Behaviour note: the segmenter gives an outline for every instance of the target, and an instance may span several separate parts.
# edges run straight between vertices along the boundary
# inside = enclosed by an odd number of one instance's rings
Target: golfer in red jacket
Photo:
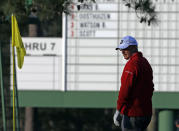
[[[141,52],[138,52],[138,44],[136,40],[136,39],[131,36],[127,36],[122,39],[120,45],[115,49],[121,51],[123,55],[124,59],[128,60],[124,68],[121,79],[121,86],[118,97],[117,104],[117,108],[116,112],[113,117],[114,123],[116,126],[120,126],[120,116],[122,116],[122,120],[121,124],[122,131],[144,131],[147,127],[151,120],[152,112],[152,97],[154,88],[153,79],[153,72],[151,67],[149,63],[143,56]]]

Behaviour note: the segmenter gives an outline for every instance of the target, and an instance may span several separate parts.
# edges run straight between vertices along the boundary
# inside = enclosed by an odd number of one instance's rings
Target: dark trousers
[[[151,116],[139,117],[129,117],[125,115],[124,116],[123,114],[122,119],[121,125],[122,131],[145,131],[149,124],[151,120]]]

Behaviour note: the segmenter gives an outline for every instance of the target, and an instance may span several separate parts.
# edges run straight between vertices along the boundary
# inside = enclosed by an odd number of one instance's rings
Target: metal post
[[[15,127],[12,129],[15,130],[20,131],[20,122],[18,121],[20,121],[19,117],[20,119],[19,114],[19,105],[18,100],[19,102],[18,97],[17,85],[16,78],[16,69],[15,62],[16,64],[15,59],[14,47],[12,47],[13,59],[13,72],[14,72],[13,76],[14,74],[13,79],[13,89],[14,87],[13,91],[14,89],[13,94],[13,98],[14,96],[13,103],[15,105],[12,105],[16,107],[14,107],[13,116],[14,114],[13,119],[14,123],[13,123]]]
[[[157,115],[157,109],[153,109],[153,113],[151,121],[147,129],[147,131],[157,131],[157,123],[156,125],[157,121],[157,118],[158,120]]]
[[[117,46],[115,47],[118,47],[120,42],[120,37],[119,39],[120,31],[120,1],[118,1],[118,25],[117,29],[118,27],[117,32]],[[117,91],[120,89],[119,85],[120,85],[119,81],[120,83],[119,70],[119,51],[117,51],[117,70],[116,74],[117,72],[116,76],[117,80],[115,81],[117,81],[116,86]]]
[[[3,125],[3,131],[6,131],[7,128],[6,119],[5,104],[4,92],[3,79],[3,74],[2,70],[3,72],[2,65],[2,56],[1,43],[0,44],[0,74],[1,80],[0,78],[1,86],[1,95],[2,107],[2,111]]]
[[[159,131],[174,131],[174,112],[171,110],[162,110],[164,111],[160,111],[159,114]]]
[[[68,41],[67,43],[68,37],[68,19],[67,14],[62,14],[65,15],[65,22],[64,20],[65,27],[63,32],[65,35],[64,40],[65,38],[65,44],[64,49],[65,47],[64,52],[65,50],[64,63],[64,70],[65,68],[64,77],[64,89],[65,87],[64,91],[67,91],[67,74],[68,66],[67,68],[68,63],[67,65],[68,57],[68,44],[67,46]]]
[[[16,109],[15,108],[16,112],[16,121],[17,131],[20,131],[20,120],[19,107],[19,103],[18,94],[17,85],[16,72],[16,67],[15,70],[15,99],[16,97],[15,101],[16,107],[15,105]]]

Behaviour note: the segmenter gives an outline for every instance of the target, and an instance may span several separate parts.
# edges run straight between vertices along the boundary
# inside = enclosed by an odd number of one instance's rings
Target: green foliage
[[[129,7],[127,8],[132,8],[136,13],[136,15],[139,19],[141,24],[142,22],[146,23],[150,26],[151,23],[156,23],[157,21],[157,15],[155,11],[155,6],[153,4],[152,0],[122,0],[125,6]],[[70,10],[69,8],[70,6],[68,5],[74,4],[72,0],[66,0],[64,3],[64,10],[63,10],[65,13],[70,14]],[[78,0],[78,2],[86,4],[89,2],[94,2],[95,4],[96,0]]]
[[[9,39],[11,34],[11,28],[10,30],[11,24],[11,15],[12,13],[16,15],[21,33],[22,36],[27,36],[28,34],[28,28],[29,16],[34,9],[36,10],[38,19],[41,21],[42,28],[41,29],[43,28],[44,36],[61,36],[62,22],[61,23],[63,10],[63,4],[65,0],[33,0],[31,5],[30,1],[20,0],[13,0],[9,1],[1,0],[0,5],[0,26],[2,26],[3,32],[7,32],[3,35],[6,35],[7,39]]]
[[[113,109],[66,109],[62,108],[60,109],[56,108],[50,109],[49,108],[45,109],[40,108],[38,111],[36,118],[38,119],[36,125],[38,125],[38,131],[120,131],[120,128],[115,126],[113,123],[113,113],[114,113]]]
[[[123,0],[123,1],[126,7],[127,6],[129,8],[131,8],[135,10],[136,14],[136,16],[140,19],[140,23],[144,22],[145,23],[146,23],[150,26],[151,23],[156,23],[157,21],[157,15],[155,11],[155,6],[154,6],[152,1],[150,0],[131,0],[133,1],[129,0]]]

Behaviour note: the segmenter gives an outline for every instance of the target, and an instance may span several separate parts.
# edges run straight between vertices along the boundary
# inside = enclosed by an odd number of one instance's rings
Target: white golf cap
[[[122,50],[127,48],[127,47],[131,45],[135,45],[138,46],[138,44],[135,38],[131,36],[126,36],[124,37],[123,37],[120,43],[120,45],[115,49],[118,50]]]

